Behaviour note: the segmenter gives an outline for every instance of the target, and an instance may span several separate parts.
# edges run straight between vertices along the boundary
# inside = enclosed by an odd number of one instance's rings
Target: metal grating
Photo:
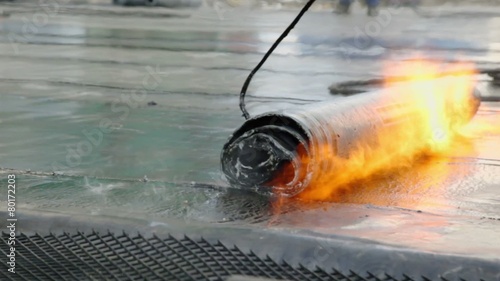
[[[21,233],[16,240],[16,275],[7,271],[8,265],[3,261],[0,272],[0,280],[193,280],[224,280],[231,275],[242,275],[282,280],[341,280],[345,281],[378,280],[397,280],[390,276],[380,279],[370,274],[362,276],[353,272],[346,276],[335,269],[327,271],[317,267],[314,272],[302,266],[293,267],[285,262],[277,262],[269,257],[263,259],[251,252],[246,253],[235,247],[229,248],[219,242],[212,244],[204,239],[194,240],[186,236],[180,240],[170,236],[164,239],[155,236],[146,238],[139,234],[132,237],[125,233],[118,235],[109,232],[104,234],[95,231],[91,233],[78,232],[74,234],[65,233],[57,235],[53,234],[42,236],[38,234],[28,235]],[[10,246],[7,245],[8,234],[2,233],[1,254],[4,258]],[[403,281],[411,281],[412,279],[405,277]]]

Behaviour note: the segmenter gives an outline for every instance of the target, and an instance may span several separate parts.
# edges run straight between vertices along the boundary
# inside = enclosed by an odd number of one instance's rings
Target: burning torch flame
[[[389,122],[395,122],[387,129],[382,128],[377,131],[375,136],[371,135],[360,141],[347,157],[336,156],[332,147],[326,146],[318,148],[320,157],[328,157],[328,161],[336,168],[331,171],[322,171],[321,175],[312,179],[309,186],[297,197],[306,201],[317,200],[342,202],[342,198],[355,188],[354,183],[379,175],[394,172],[414,165],[417,159],[423,156],[442,155],[448,153],[453,147],[453,142],[463,126],[471,119],[477,109],[478,101],[472,98],[475,84],[474,75],[476,71],[472,63],[454,63],[444,65],[423,60],[414,60],[410,62],[404,62],[398,68],[388,67],[386,72],[397,73],[400,77],[395,81],[389,78],[385,82],[385,88],[392,88],[398,84],[402,100],[411,107],[408,111],[413,114],[407,115],[408,107],[402,112],[399,107],[388,108],[383,106],[384,100],[380,100],[380,107],[385,111],[390,110],[395,119]],[[306,165],[313,160],[299,153],[299,157],[302,164]],[[405,82],[401,82],[401,76],[404,77]],[[372,145],[375,139],[377,145]],[[322,161],[320,158],[313,161]]]

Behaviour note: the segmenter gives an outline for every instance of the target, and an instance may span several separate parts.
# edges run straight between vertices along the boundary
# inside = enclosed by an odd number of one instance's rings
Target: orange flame
[[[326,146],[319,148],[320,158],[327,158],[336,168],[330,171],[323,171],[312,179],[308,187],[296,197],[307,201],[315,200],[343,202],[353,190],[366,183],[368,179],[385,177],[399,174],[396,172],[406,170],[414,165],[416,160],[425,156],[431,156],[435,157],[449,153],[453,148],[453,142],[463,126],[474,116],[478,106],[478,100],[472,97],[476,81],[473,79],[476,72],[474,65],[466,62],[447,64],[439,64],[419,59],[406,62],[395,68],[392,66],[385,69],[387,73],[399,73],[399,77],[385,79],[384,87],[391,88],[404,81],[399,90],[405,105],[404,112],[398,112],[399,108],[392,109],[395,120],[391,126],[377,130],[376,135],[364,136],[349,153],[349,157],[345,158],[335,155],[335,148]],[[303,153],[299,155],[301,162],[306,166],[311,160]],[[438,179],[444,179],[445,175],[439,175]],[[380,102],[381,107],[384,103],[383,97]],[[316,159],[313,161],[323,161],[326,159]]]

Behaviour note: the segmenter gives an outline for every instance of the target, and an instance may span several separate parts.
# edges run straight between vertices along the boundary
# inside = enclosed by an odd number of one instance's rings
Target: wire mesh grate
[[[195,240],[185,236],[181,239],[170,236],[163,238],[155,236],[146,238],[139,234],[133,236],[123,233],[117,235],[109,232],[104,234],[95,231],[90,233],[71,233],[51,234],[42,236],[38,234],[28,235],[22,233],[16,237],[16,274],[8,273],[6,263],[2,263],[0,280],[195,280],[224,280],[233,274],[282,280],[333,280],[360,281],[397,280],[390,276],[380,279],[371,274],[361,275],[352,271],[346,275],[335,269],[327,270],[317,267],[314,271],[302,266],[293,266],[283,261],[278,262],[269,257],[262,258],[251,252],[245,252],[234,246],[230,248],[220,242],[211,243],[202,238]],[[1,254],[6,255],[8,236],[3,232]],[[408,277],[403,280],[412,281]]]

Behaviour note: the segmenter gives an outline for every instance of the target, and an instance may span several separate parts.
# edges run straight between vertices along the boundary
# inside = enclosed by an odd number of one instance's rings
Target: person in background
[[[341,14],[348,14],[350,9],[351,3],[352,5],[353,0],[339,0],[339,2],[335,11],[336,13]],[[361,0],[365,2],[368,8],[367,14],[370,16],[376,16],[377,14],[377,7],[379,3],[379,0]]]

